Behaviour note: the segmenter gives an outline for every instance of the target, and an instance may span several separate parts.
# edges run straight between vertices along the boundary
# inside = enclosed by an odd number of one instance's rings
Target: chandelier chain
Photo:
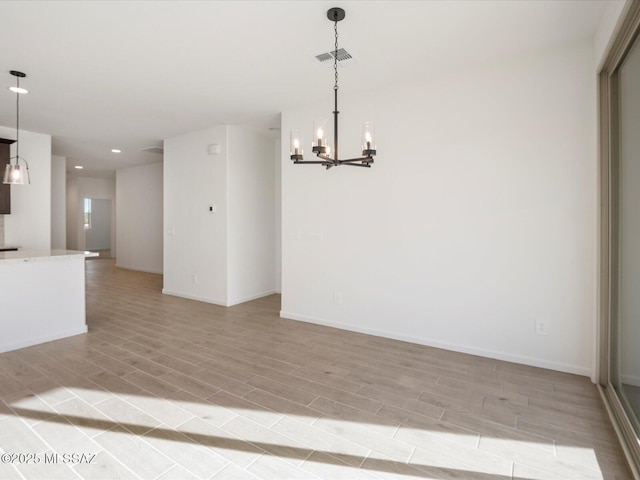
[[[338,21],[336,20],[334,24],[335,38],[334,62],[334,67],[335,81],[334,90],[338,90],[338,72],[337,67],[338,45],[338,31],[337,24],[338,26]]]

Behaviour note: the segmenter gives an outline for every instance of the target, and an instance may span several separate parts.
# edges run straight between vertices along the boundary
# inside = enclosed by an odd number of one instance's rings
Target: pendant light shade
[[[6,166],[3,178],[3,184],[18,185],[31,184],[30,179],[28,162],[23,158],[19,156],[19,148],[20,144],[19,137],[19,101],[20,95],[28,93],[29,91],[20,87],[20,79],[27,76],[22,72],[11,70],[10,74],[16,77],[17,81],[17,86],[9,89],[16,93],[16,156],[10,158],[9,162]]]
[[[16,163],[14,164],[11,163],[7,164],[5,170],[3,178],[3,184],[19,185],[30,184],[29,170],[26,163],[23,159],[18,159],[16,156]],[[23,160],[25,164],[23,168],[17,163],[19,160]]]

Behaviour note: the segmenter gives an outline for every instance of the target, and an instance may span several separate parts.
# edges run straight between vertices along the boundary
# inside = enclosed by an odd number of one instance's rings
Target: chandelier
[[[26,160],[19,156],[19,149],[20,145],[19,136],[19,101],[20,95],[28,93],[28,90],[20,87],[20,79],[27,76],[22,72],[11,70],[10,74],[16,77],[17,81],[17,86],[8,88],[16,94],[16,156],[11,158],[6,166],[6,167],[3,179],[3,184],[22,185],[26,183],[30,184],[29,166]],[[25,164],[23,169],[20,164],[21,161]],[[15,163],[11,162],[15,159]]]
[[[328,137],[327,120],[321,119],[314,121],[312,151],[319,160],[304,160],[303,143],[303,138],[299,130],[292,130],[290,140],[290,159],[296,164],[318,164],[323,165],[328,169],[335,166],[345,165],[369,168],[374,161],[373,157],[376,155],[376,147],[374,143],[374,130],[372,122],[364,122],[362,128],[362,157],[340,160],[338,154],[339,150],[338,137],[338,71],[337,67],[338,55],[338,22],[345,18],[345,11],[340,8],[331,8],[327,13],[327,18],[334,22],[335,42],[335,49],[333,53],[334,61],[334,75],[335,79],[334,88],[333,135],[333,154],[331,150],[330,141]]]

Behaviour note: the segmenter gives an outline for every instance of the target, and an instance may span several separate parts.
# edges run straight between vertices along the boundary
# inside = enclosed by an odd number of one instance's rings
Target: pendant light
[[[333,152],[332,154],[327,136],[328,132],[327,121],[323,119],[314,121],[312,151],[320,160],[304,160],[302,133],[298,130],[291,131],[290,144],[290,158],[296,164],[322,164],[328,169],[334,166],[345,165],[363,167],[370,167],[374,160],[373,158],[376,154],[376,147],[374,141],[374,129],[371,122],[364,122],[362,129],[362,157],[340,160],[338,154],[339,150],[338,139],[338,72],[337,68],[338,54],[338,22],[345,18],[345,11],[340,8],[331,8],[327,13],[327,18],[334,23],[335,41],[335,49],[332,55],[334,59],[334,73],[335,79],[334,88],[333,135]]]
[[[26,77],[26,73],[13,70],[9,73],[17,78],[17,87],[10,87],[11,91],[16,93],[16,156],[10,158],[9,162],[6,167],[3,179],[3,184],[19,185],[30,184],[29,166],[26,160],[19,156],[19,149],[20,145],[19,136],[19,101],[20,95],[28,93],[28,90],[20,87],[20,78]],[[20,166],[20,162],[23,162],[24,166]]]

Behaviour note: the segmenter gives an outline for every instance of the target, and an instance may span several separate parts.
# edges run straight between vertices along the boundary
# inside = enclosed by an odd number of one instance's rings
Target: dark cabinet
[[[6,163],[7,165],[10,160],[10,145],[15,141],[6,139],[0,138],[0,178],[4,175]],[[10,185],[0,183],[0,214],[11,214],[11,204]]]

